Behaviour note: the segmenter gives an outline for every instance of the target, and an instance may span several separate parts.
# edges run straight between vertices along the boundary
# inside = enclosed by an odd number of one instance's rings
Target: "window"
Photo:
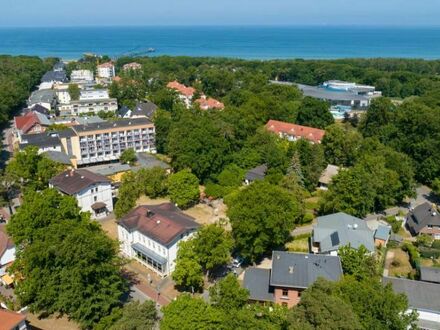
[[[288,290],[287,289],[283,289],[282,292],[282,296],[284,297],[288,297]]]
[[[97,196],[94,196],[94,202],[97,202]]]

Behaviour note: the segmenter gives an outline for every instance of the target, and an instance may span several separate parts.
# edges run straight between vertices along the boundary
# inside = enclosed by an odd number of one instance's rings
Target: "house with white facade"
[[[143,265],[154,271],[160,276],[164,277],[169,275],[175,270],[175,261],[180,242],[190,239],[194,234],[200,225],[195,222],[193,218],[185,214],[172,203],[164,203],[159,205],[147,205],[139,206],[120,219],[118,221],[118,236],[121,243],[121,250],[127,257],[135,259]]]
[[[78,83],[90,83],[94,81],[94,75],[92,71],[90,70],[72,70],[70,78],[71,82]]]
[[[14,244],[12,240],[8,235],[6,231],[6,225],[1,223],[0,228],[0,282],[6,285],[11,285],[12,281],[11,277],[7,274],[6,269],[15,261],[16,257],[16,249]]]
[[[111,79],[111,78],[115,77],[115,68],[113,63],[111,62],[107,62],[97,66],[97,76],[101,78]]]
[[[96,174],[85,169],[70,169],[50,179],[49,186],[56,189],[62,193],[76,198],[79,206],[83,212],[91,212],[93,218],[97,218],[104,217],[113,211],[113,206],[111,182],[108,178],[102,175]]]
[[[179,99],[184,103],[187,108],[189,108],[192,104],[193,97],[196,91],[196,89],[192,87],[188,87],[182,84],[177,81],[172,81],[167,84],[167,88],[171,89],[177,92]]]

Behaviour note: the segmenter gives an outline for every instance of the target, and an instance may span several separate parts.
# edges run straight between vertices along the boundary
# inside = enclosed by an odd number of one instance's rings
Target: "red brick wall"
[[[283,303],[287,303],[287,308],[291,308],[295,306],[299,303],[300,297],[300,290],[289,288],[275,288],[274,293],[275,304],[283,305]],[[283,289],[286,289],[288,294],[287,296],[283,296]]]

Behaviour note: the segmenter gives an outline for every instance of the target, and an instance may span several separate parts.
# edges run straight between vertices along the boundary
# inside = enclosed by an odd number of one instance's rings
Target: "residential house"
[[[425,282],[440,283],[440,268],[436,267],[420,267],[420,280]]]
[[[155,113],[158,108],[157,105],[152,102],[148,101],[144,102],[138,102],[133,110],[132,110],[125,106],[121,107],[118,111],[118,113],[119,117],[124,118],[132,118],[145,117],[151,119],[149,120],[153,119],[153,117]]]
[[[176,91],[177,92],[180,99],[185,105],[188,109],[192,104],[192,99],[196,91],[196,89],[192,87],[188,87],[176,81],[172,81],[167,84],[167,87]]]
[[[293,253],[281,251],[273,251],[272,256],[272,265],[271,269],[252,268],[247,269],[244,276],[243,287],[249,290],[251,301],[266,303],[265,302],[275,303],[290,308],[296,306],[300,300],[302,292],[314,283],[319,277],[332,281],[337,281],[341,278],[343,273],[340,258],[336,256],[320,255],[297,253]]]
[[[317,222],[314,226],[311,241],[311,249],[313,253],[337,255],[340,247],[347,246],[357,249],[362,245],[369,251],[373,253],[375,250],[374,236],[375,232],[368,227],[365,221],[342,212],[323,216],[317,218]]]
[[[92,83],[94,80],[94,75],[92,71],[90,70],[73,70],[71,73],[70,79],[72,83]]]
[[[38,104],[44,107],[50,111],[51,110],[55,107],[56,103],[56,95],[54,90],[40,90],[32,92],[27,102],[28,106],[31,107],[37,104]]]
[[[117,112],[118,106],[117,99],[113,98],[100,98],[92,99],[88,97],[99,95],[91,92],[89,93],[82,93],[83,97],[78,100],[72,100],[67,104],[59,104],[58,109],[61,116],[78,116],[83,114],[103,112]]]
[[[31,328],[27,326],[26,320],[26,316],[20,313],[15,312],[5,309],[1,309],[0,307],[0,330],[26,330]]]
[[[118,236],[121,243],[121,251],[128,257],[133,258],[145,266],[154,271],[160,276],[167,276],[171,274],[175,268],[175,262],[180,242],[190,239],[195,233],[199,226],[192,217],[185,214],[172,203],[165,203],[157,205],[147,205],[139,206],[120,219],[118,221]]]
[[[415,235],[424,234],[431,235],[435,239],[440,239],[440,216],[437,207],[430,203],[426,202],[413,209],[408,213],[406,221],[406,227],[408,228],[412,235],[417,236]]]
[[[65,63],[60,61],[60,62],[55,63],[52,70],[56,72],[65,71]]]
[[[325,131],[320,129],[305,126],[279,121],[273,120],[269,120],[265,126],[267,130],[276,134],[280,136],[279,137],[287,139],[289,141],[295,141],[299,139],[305,139],[313,143],[320,144],[325,134]]]
[[[18,116],[14,117],[14,124],[15,132],[17,137],[20,142],[22,141],[22,136],[29,134],[35,134],[44,132],[51,124],[50,120],[44,115],[38,112],[31,111],[22,116]]]
[[[115,68],[113,63],[111,62],[107,62],[97,66],[97,76],[101,78],[110,79],[112,79],[114,76],[115,78]]]
[[[405,294],[408,298],[409,308],[408,312],[416,310],[418,314],[418,327],[421,329],[440,329],[440,298],[440,284],[401,278],[387,277],[383,277],[383,284],[392,286],[393,290],[397,293]]]
[[[244,183],[246,185],[248,185],[255,181],[262,180],[265,178],[267,170],[268,169],[266,164],[263,164],[251,169],[246,173]]]
[[[8,235],[6,229],[6,224],[0,224],[0,280],[3,284],[8,286],[12,284],[13,281],[9,274],[7,274],[7,268],[15,261],[16,255],[16,249],[14,244],[12,240]]]
[[[51,116],[50,115],[50,111],[46,108],[42,106],[39,104],[35,104],[30,107],[26,108],[23,109],[23,113],[26,114],[33,111],[44,115],[47,117]]]
[[[131,71],[140,70],[142,67],[142,65],[138,63],[134,62],[130,63],[128,63],[124,65],[123,66],[123,71]]]
[[[43,83],[47,82],[52,83],[64,83],[68,81],[65,71],[49,71],[45,73],[41,79],[42,84]]]
[[[147,118],[133,118],[131,119],[122,119],[115,121],[88,121],[84,124],[76,125],[64,130],[54,132],[38,134],[33,136],[29,135],[22,138],[22,143],[19,147],[22,149],[29,145],[35,145],[39,147],[40,152],[53,151],[63,152],[68,155],[74,167],[83,166],[101,163],[106,163],[118,160],[123,151],[132,147],[137,153],[141,152],[156,153],[155,142],[155,128],[153,123]]]
[[[97,218],[104,217],[113,211],[112,189],[110,180],[106,177],[89,171],[85,169],[70,169],[50,179],[49,186],[56,189],[62,193],[76,198],[79,206],[83,212],[91,212],[93,218]]]
[[[53,88],[54,84],[53,82],[41,82],[39,86],[38,85],[38,90],[49,90]]]
[[[331,182],[332,178],[338,174],[340,169],[338,166],[328,164],[326,168],[322,173],[319,179],[318,184],[318,188],[322,190],[327,190],[328,186]]]
[[[215,99],[203,95],[203,96],[195,101],[197,103],[198,103],[201,110],[211,110],[209,109],[223,110],[224,108],[224,104],[221,102]]]

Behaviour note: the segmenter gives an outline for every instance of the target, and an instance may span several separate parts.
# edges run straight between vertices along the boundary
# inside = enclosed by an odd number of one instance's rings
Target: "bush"
[[[410,260],[410,262],[413,267],[414,268],[419,269],[420,267],[420,254],[416,247],[410,243],[405,243],[402,248],[402,249],[408,253]]]
[[[433,249],[440,249],[440,240],[434,240],[434,241],[431,246]]]
[[[171,200],[176,203],[178,207],[184,209],[188,208],[197,203],[200,197],[199,186],[198,178],[188,170],[183,170],[170,176],[168,180],[168,189]]]
[[[436,259],[440,257],[440,250],[436,249],[428,248],[424,247],[420,247],[419,250],[420,256],[424,258],[427,258],[432,259],[430,258]]]
[[[304,224],[309,223],[313,221],[315,217],[314,216],[312,213],[306,213],[303,218],[302,220],[302,224]]]

